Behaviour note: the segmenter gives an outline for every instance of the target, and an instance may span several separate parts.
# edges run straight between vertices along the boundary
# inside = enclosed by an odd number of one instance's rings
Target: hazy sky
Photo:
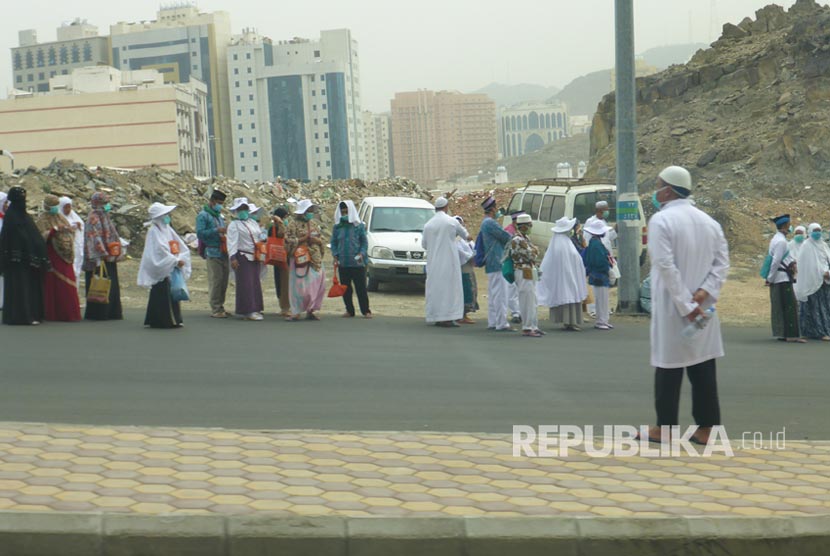
[[[316,38],[321,29],[350,28],[359,42],[364,109],[386,111],[395,92],[422,88],[472,91],[494,81],[511,84],[532,83],[562,87],[577,76],[614,66],[614,0],[416,0],[409,2],[394,0],[316,0],[312,2],[263,2],[259,0],[203,0],[197,3],[201,11],[230,11],[234,34],[249,26],[276,40],[296,37]],[[12,83],[10,48],[18,45],[17,30],[35,28],[40,42],[55,41],[57,27],[80,16],[99,27],[100,34],[107,35],[112,22],[154,20],[160,3],[148,0],[134,0],[128,3],[99,0],[74,0],[68,3],[51,0],[28,0],[16,3],[0,21],[0,95],[4,98]],[[641,52],[655,46],[691,42],[711,42],[716,39],[723,22],[738,22],[769,2],[761,0],[635,0],[636,51]],[[796,0],[785,0],[776,2],[788,9]]]

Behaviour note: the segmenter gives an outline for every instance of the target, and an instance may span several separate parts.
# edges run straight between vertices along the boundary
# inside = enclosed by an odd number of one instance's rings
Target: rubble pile
[[[736,25],[725,24],[722,36],[707,49],[698,51],[687,64],[674,66],[656,75],[637,79],[638,156],[640,190],[650,194],[658,171],[668,164],[680,164],[692,170],[699,204],[725,212],[733,209],[745,214],[741,201],[772,199],[801,199],[822,204],[830,200],[830,7],[818,5],[814,0],[799,0],[788,10],[770,4]],[[615,99],[613,93],[602,100],[592,123],[589,176],[608,177],[615,175]],[[774,215],[748,209],[749,213],[758,213],[759,222]]]
[[[21,186],[27,189],[30,212],[38,214],[42,206],[42,200],[48,194],[72,197],[75,210],[84,219],[89,210],[89,200],[93,193],[99,190],[107,192],[110,196],[113,209],[111,214],[121,236],[132,243],[131,251],[135,254],[143,245],[143,223],[147,218],[147,208],[154,202],[178,205],[178,209],[171,214],[173,226],[182,235],[195,231],[195,218],[215,188],[227,193],[229,200],[238,197],[246,197],[253,203],[269,212],[275,207],[306,198],[310,199],[321,208],[319,218],[324,231],[332,229],[335,206],[340,200],[351,199],[358,204],[366,196],[397,196],[416,197],[431,200],[433,195],[406,178],[392,178],[375,182],[364,182],[360,180],[336,180],[313,182],[279,179],[274,182],[249,183],[222,177],[205,180],[196,179],[190,173],[174,173],[155,167],[132,170],[87,167],[69,160],[59,160],[42,169],[30,168],[17,170],[12,174],[0,174],[0,190],[6,191],[12,186]]]

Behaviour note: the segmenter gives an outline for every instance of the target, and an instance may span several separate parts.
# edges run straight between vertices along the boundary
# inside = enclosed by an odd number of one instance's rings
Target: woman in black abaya
[[[43,293],[43,278],[50,265],[45,241],[32,218],[26,211],[26,190],[20,187],[13,187],[8,194],[9,205],[4,218],[3,228],[0,232],[0,271],[5,281],[2,323],[7,324],[31,325],[40,323],[44,316]]]

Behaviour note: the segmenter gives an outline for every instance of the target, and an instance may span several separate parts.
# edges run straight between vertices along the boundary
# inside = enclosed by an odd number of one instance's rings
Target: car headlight
[[[392,250],[384,247],[377,246],[372,249],[371,254],[372,258],[383,259],[394,259],[394,254]]]

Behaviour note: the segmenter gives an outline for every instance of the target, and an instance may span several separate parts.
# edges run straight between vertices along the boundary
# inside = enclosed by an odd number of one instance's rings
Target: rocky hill
[[[722,37],[706,50],[698,51],[686,65],[674,66],[656,75],[637,80],[638,158],[640,190],[650,192],[657,172],[667,164],[681,164],[691,169],[698,187],[697,196],[707,205],[734,198],[767,198],[824,201],[830,198],[830,7],[821,6],[813,0],[799,0],[787,11],[776,5],[766,6],[736,25],[724,24]],[[602,101],[592,123],[590,175],[609,176],[615,175],[615,96],[607,94]]]

